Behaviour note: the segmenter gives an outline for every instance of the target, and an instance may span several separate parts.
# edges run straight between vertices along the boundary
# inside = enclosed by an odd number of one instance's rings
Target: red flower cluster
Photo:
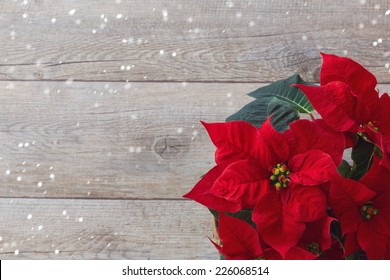
[[[218,213],[218,230],[222,245],[213,244],[228,259],[336,259],[362,253],[369,259],[390,259],[390,165],[388,159],[390,151],[390,114],[385,110],[390,110],[390,97],[386,93],[379,97],[374,76],[359,64],[349,59],[324,54],[320,86],[297,85],[305,94],[322,119],[293,121],[285,132],[279,132],[274,129],[269,117],[258,129],[245,121],[236,121],[221,123],[203,123],[216,149],[215,157],[216,165],[184,196],[204,205]],[[338,171],[346,148],[356,148],[362,141],[371,147],[372,151],[363,172],[359,162],[355,162],[349,173],[360,171],[362,176],[341,175]],[[241,210],[251,213],[249,222],[237,217]],[[339,228],[340,233],[332,232],[331,227]]]

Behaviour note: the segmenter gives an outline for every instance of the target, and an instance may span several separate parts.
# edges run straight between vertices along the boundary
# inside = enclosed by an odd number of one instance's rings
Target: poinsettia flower
[[[379,158],[375,158],[374,162],[369,172],[358,182],[347,179],[341,182],[336,183],[331,189],[330,202],[335,216],[339,219],[343,234],[345,235],[345,254],[348,255],[355,252],[360,249],[364,251],[369,259],[381,259],[385,257],[387,253],[388,242],[390,242],[390,186],[386,185],[390,178],[390,171],[385,168],[381,163]]]
[[[318,139],[322,137],[320,133],[303,144],[299,147],[300,153],[290,152],[290,137],[299,135],[299,122],[295,126],[295,131],[288,137],[278,132],[273,128],[269,119],[257,129],[246,122],[237,122],[208,124],[204,123],[212,141],[216,146],[216,163],[222,168],[213,168],[195,187],[186,197],[194,199],[210,208],[225,212],[235,212],[241,209],[254,209],[254,220],[264,241],[279,252],[284,257],[288,250],[295,246],[306,227],[306,224],[325,217],[327,206],[326,195],[322,190],[322,185],[330,180],[337,172],[335,164],[330,155],[320,150],[311,148],[317,144],[319,148],[325,148],[326,144]],[[328,140],[333,142],[333,138]]]
[[[390,115],[387,113],[390,108],[390,96],[386,93],[379,97],[379,93],[376,89],[377,82],[373,74],[356,62],[350,59],[332,55],[322,54],[323,60],[323,65],[321,71],[321,81],[320,86],[294,85],[303,91],[313,106],[322,117],[327,124],[337,131],[356,134],[357,133],[364,135],[386,152],[390,152]],[[377,140],[383,136],[383,147]],[[375,137],[371,137],[376,133]]]

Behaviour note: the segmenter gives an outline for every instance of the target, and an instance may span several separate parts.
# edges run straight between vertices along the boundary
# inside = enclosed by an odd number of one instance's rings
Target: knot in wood
[[[185,149],[186,145],[184,145],[182,140],[179,138],[175,136],[166,136],[160,138],[156,140],[153,146],[153,151],[159,156],[164,159],[169,160],[176,159],[180,157],[185,151]]]

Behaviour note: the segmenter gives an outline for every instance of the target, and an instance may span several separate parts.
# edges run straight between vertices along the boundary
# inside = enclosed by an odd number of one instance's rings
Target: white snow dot
[[[83,217],[81,217],[77,220],[80,222],[83,222]]]
[[[37,185],[39,188],[43,186],[43,183],[41,181],[37,183]]]
[[[183,128],[179,127],[177,130],[178,135],[179,134],[183,133]]]
[[[168,15],[168,11],[165,9],[163,9],[162,12],[163,17],[167,17]]]
[[[92,31],[93,34],[96,34],[96,30],[94,28]]]
[[[122,43],[126,44],[128,41],[127,39],[122,39]]]
[[[53,252],[57,255],[58,255],[60,251],[57,249]]]
[[[10,175],[11,173],[11,171],[10,170],[6,170],[5,173],[6,175]]]
[[[18,176],[17,179],[18,182],[22,181],[22,177],[20,176]]]
[[[28,214],[27,219],[30,220],[32,219],[32,214]]]
[[[43,226],[41,225],[39,225],[38,228],[39,231],[43,229]]]
[[[19,143],[18,146],[20,148],[21,148],[25,145],[23,143]]]
[[[306,41],[308,39],[306,35],[303,35],[302,38],[303,41]]]
[[[386,17],[388,15],[390,15],[390,10],[387,10],[385,13]]]
[[[120,68],[122,71],[125,70],[125,66],[123,65],[122,64]]]
[[[25,142],[27,143],[24,143],[24,147],[28,147],[30,145],[29,142]]]
[[[366,5],[366,0],[360,0],[360,4],[364,5],[365,3]]]
[[[187,20],[188,23],[192,23],[193,22],[193,18],[192,17],[188,17]]]
[[[65,215],[67,214],[67,210],[63,210],[62,213],[62,215],[66,216]]]
[[[131,66],[129,64],[127,67],[126,65],[126,70],[130,70],[131,68]]]
[[[15,256],[18,256],[19,254],[19,250],[15,250],[14,253]]]
[[[177,53],[176,52],[172,52],[172,57],[176,57]]]
[[[0,235],[0,243],[3,239]]]
[[[378,44],[377,40],[376,42],[375,40],[372,44],[374,45],[372,46],[377,46]]]
[[[28,17],[28,14],[25,13],[21,16],[25,19]]]
[[[255,26],[255,22],[254,21],[250,21],[248,25],[250,26],[248,27],[254,27]]]
[[[237,12],[236,15],[237,18],[241,18],[242,17],[242,13],[241,12]]]
[[[378,43],[382,43],[383,41],[382,37],[381,39],[380,37],[378,40]]]
[[[116,19],[121,19],[123,16],[123,14],[117,14],[116,17]]]
[[[130,153],[134,153],[135,151],[135,147],[131,146],[130,146],[128,150]]]
[[[372,25],[376,25],[378,22],[378,20],[377,19],[373,19],[371,22]]]
[[[73,9],[69,11],[69,15],[74,15],[76,11],[77,10]]]
[[[49,175],[50,179],[54,179],[55,178],[55,174],[52,173]]]
[[[360,23],[358,27],[359,29],[363,29],[365,25],[363,24],[365,23]]]
[[[160,50],[159,53],[160,55],[164,55],[165,51],[164,50]]]
[[[231,1],[227,1],[226,4],[228,8],[233,8],[234,7],[234,3]]]
[[[386,63],[385,66],[385,68],[389,68],[390,67],[390,63]]]

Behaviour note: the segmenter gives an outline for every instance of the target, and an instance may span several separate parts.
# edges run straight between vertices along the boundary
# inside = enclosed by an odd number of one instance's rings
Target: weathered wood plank
[[[390,9],[389,0],[364,1],[317,0],[307,1],[300,0],[230,1],[162,1],[158,0],[116,1],[95,0],[81,1],[72,0],[34,1],[23,1],[5,0],[0,2],[0,80],[76,80],[145,81],[210,81],[269,82],[299,72],[308,80],[317,80],[320,63],[320,51],[341,55],[345,54],[357,60],[374,72],[381,83],[390,82],[389,69],[385,67],[390,55],[388,35],[390,17],[386,11]]]
[[[0,199],[0,222],[1,226],[0,241],[0,259],[157,259],[218,259],[217,252],[207,237],[212,235],[211,216],[207,209],[189,201],[133,201],[111,200],[80,200],[22,199]]]
[[[221,121],[252,99],[244,95],[260,85],[243,84],[141,83],[86,83],[0,82],[0,186],[0,197],[50,197],[133,198],[180,198],[213,164],[214,148],[199,121]]]
[[[136,198],[146,199],[163,198],[172,199],[181,198],[213,164],[214,147],[198,120],[213,122],[221,121],[244,105],[252,100],[246,93],[265,84],[193,83],[184,84],[178,83],[112,83],[0,82],[0,193],[0,197],[93,198]],[[390,91],[390,85],[381,85],[381,91]]]

